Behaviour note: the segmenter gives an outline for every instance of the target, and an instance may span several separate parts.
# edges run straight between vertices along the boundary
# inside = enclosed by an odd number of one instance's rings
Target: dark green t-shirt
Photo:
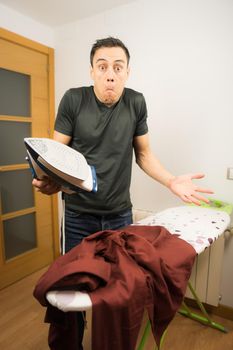
[[[146,121],[147,117],[147,112],[145,100],[142,94],[131,89],[125,88],[119,101],[111,107],[108,107],[97,99],[92,86],[88,87],[74,88],[67,91],[63,97],[59,106],[57,117],[55,124],[55,130],[61,133],[72,137],[70,146],[84,155],[89,165],[93,165],[96,169],[98,188],[97,194],[88,192],[69,195],[65,194],[66,207],[79,212],[87,212],[100,215],[111,214],[120,212],[128,208],[132,207],[129,191],[131,179],[132,158],[133,150],[133,138],[147,133],[148,129]]]

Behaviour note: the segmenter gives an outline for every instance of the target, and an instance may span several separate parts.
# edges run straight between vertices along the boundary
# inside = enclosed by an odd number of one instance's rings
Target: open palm
[[[204,174],[200,173],[195,173],[197,174],[187,174],[175,177],[175,178],[171,180],[170,185],[169,187],[171,191],[179,197],[185,202],[189,203],[193,203],[197,205],[201,205],[200,201],[203,201],[207,203],[210,201],[199,193],[213,194],[212,190],[205,188],[200,187],[194,184],[192,180],[195,179],[200,179],[204,177]]]

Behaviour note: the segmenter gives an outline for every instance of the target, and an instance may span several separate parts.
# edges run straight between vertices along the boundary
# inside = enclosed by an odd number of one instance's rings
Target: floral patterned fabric
[[[172,234],[176,234],[180,238],[191,244],[197,253],[199,254],[212,244],[227,228],[230,222],[230,216],[225,211],[201,207],[189,206],[181,206],[179,207],[173,207],[157,213],[135,223],[134,225],[163,226]]]

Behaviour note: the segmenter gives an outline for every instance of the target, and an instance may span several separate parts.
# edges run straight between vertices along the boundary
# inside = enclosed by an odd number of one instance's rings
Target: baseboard
[[[205,303],[203,303],[204,306],[208,313],[228,319],[233,321],[233,308],[231,307],[219,304],[217,307],[209,305]],[[185,303],[189,306],[193,308],[198,309],[198,307],[194,299],[185,298]]]

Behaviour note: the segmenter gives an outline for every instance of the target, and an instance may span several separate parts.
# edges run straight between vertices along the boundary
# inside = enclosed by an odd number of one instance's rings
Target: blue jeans
[[[105,215],[101,216],[84,213],[75,212],[65,208],[65,252],[67,252],[77,245],[81,243],[84,238],[96,232],[106,230],[116,230],[129,225],[132,224],[132,210],[128,209],[122,212],[117,214]],[[83,338],[84,328],[84,324],[85,312],[76,312],[77,323],[79,328],[79,333]],[[82,343],[82,339],[81,339],[77,350],[82,350],[83,348]]]
[[[132,212],[131,208],[117,214],[103,215],[94,215],[87,213],[79,213],[72,211],[68,209],[65,209],[65,252],[67,252],[74,247],[80,243],[86,237],[96,232],[106,230],[116,230],[129,225],[132,224]]]

